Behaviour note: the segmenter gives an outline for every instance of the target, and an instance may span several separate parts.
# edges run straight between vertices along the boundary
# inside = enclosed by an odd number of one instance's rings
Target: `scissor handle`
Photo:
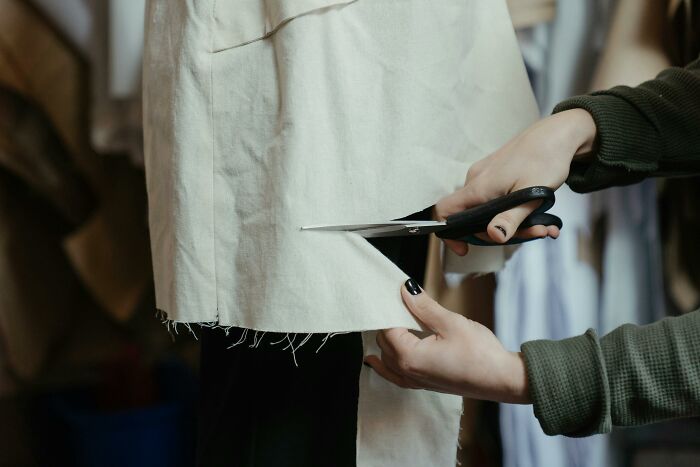
[[[486,242],[473,235],[477,233],[485,232],[491,220],[500,213],[534,200],[542,200],[541,204],[521,223],[521,227],[529,227],[535,225],[554,225],[561,229],[563,224],[559,217],[545,213],[554,205],[555,197],[553,189],[543,186],[537,186],[519,190],[487,202],[483,204],[449,216],[446,221],[447,228],[435,233],[439,238],[456,239],[481,246],[502,245],[497,243]],[[513,238],[504,244],[517,244],[535,239],[523,239]]]

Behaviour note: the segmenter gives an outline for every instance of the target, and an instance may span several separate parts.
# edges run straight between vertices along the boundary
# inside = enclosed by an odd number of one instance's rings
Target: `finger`
[[[548,231],[547,226],[541,225],[537,225],[526,228],[520,229],[516,231],[515,237],[523,239],[543,238],[548,236]]]
[[[377,332],[377,342],[381,350],[381,359],[387,367],[396,373],[405,377],[409,376],[412,371],[414,366],[411,362],[415,362],[415,347],[421,340],[405,328],[393,328]]]
[[[547,227],[547,232],[550,237],[555,239],[558,238],[558,237],[560,233],[560,229],[556,226],[552,225]]]
[[[543,238],[549,236],[549,231],[547,226],[539,225],[517,230],[514,237],[520,239],[524,239]],[[478,233],[473,235],[483,241],[490,243],[494,241],[490,237],[487,233]],[[558,235],[558,228],[557,233]]]
[[[381,335],[382,341],[386,347],[391,350],[392,355],[410,353],[420,341],[418,337],[405,328],[393,328],[378,332],[378,335]]]
[[[509,210],[498,214],[492,219],[487,228],[487,232],[492,241],[499,243],[504,243],[514,236],[520,224],[541,204],[541,200],[535,200],[521,205]]]
[[[448,330],[456,315],[442,307],[427,294],[421,290],[413,279],[409,279],[401,289],[402,298],[408,309],[425,327],[439,334],[445,334]],[[409,291],[409,288],[419,293],[414,295]]]
[[[449,239],[443,239],[445,246],[451,250],[456,254],[460,256],[465,256],[468,252],[468,244],[462,241]]]
[[[449,195],[444,197],[437,202],[435,206],[435,212],[439,220],[443,220],[452,214],[463,211],[468,208],[482,204],[489,199],[479,190],[474,189],[472,185],[466,185]]]
[[[381,359],[375,355],[370,355],[365,358],[365,362],[373,368],[380,376],[396,385],[404,388],[417,389],[419,388],[414,382],[398,374],[385,365]]]
[[[394,356],[394,351],[386,340],[383,330],[376,333],[376,342],[378,346],[382,353],[390,356]]]
[[[554,225],[547,226],[539,225],[538,226],[534,226],[523,229],[518,229],[514,237],[520,239],[529,239],[550,237],[554,239],[558,238],[560,231],[558,227]],[[478,233],[473,235],[486,242],[494,242],[487,233]]]

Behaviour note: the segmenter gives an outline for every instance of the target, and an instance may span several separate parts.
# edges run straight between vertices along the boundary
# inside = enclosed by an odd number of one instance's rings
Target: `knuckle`
[[[436,303],[424,296],[415,302],[415,306],[418,312],[424,314],[432,314],[435,310]]]
[[[476,162],[472,164],[469,168],[467,172],[467,180],[471,180],[480,175],[480,174],[483,170],[484,165],[483,160],[481,160]]]
[[[435,214],[438,219],[443,219],[448,216],[446,216],[445,201],[441,200],[436,203],[435,208]]]
[[[415,370],[415,366],[413,360],[406,356],[401,356],[398,360],[397,365],[402,374],[407,375],[414,374]]]
[[[480,186],[483,184],[471,182],[465,188],[465,198],[469,199],[473,205],[483,204],[489,200],[485,194],[487,191]]]

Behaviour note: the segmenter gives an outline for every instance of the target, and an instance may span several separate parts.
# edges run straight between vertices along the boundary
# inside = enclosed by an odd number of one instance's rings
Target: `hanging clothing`
[[[299,231],[304,224],[364,222],[399,218],[423,209],[462,185],[469,165],[494,150],[538,116],[503,0],[451,0],[436,5],[425,1],[329,1],[177,2],[154,0],[148,4],[144,75],[146,166],[157,304],[173,322],[206,323],[262,331],[297,333],[362,331],[364,353],[376,352],[373,330],[396,326],[420,327],[403,306],[397,290],[407,275],[356,234]],[[357,465],[453,465],[461,405],[460,397],[398,389],[363,367],[359,381]],[[473,256],[462,261],[462,271],[487,272],[502,267],[506,250],[491,247],[478,262]]]
[[[586,196],[573,194],[567,186],[557,191],[557,207],[568,222],[558,241],[541,245],[527,245],[516,254],[515,262],[499,275],[497,303],[497,335],[503,334],[515,349],[524,341],[535,339],[560,339],[578,334],[588,326],[607,332],[622,322],[648,323],[664,313],[660,263],[660,252],[654,179],[636,186],[617,188]],[[533,42],[545,48],[539,69],[541,74],[533,73],[537,80],[534,86],[544,114],[548,114],[554,105],[572,94],[585,92],[591,84],[591,74],[606,33],[606,24],[615,2],[586,3],[561,1],[558,5],[558,16],[552,31],[551,46],[559,52],[547,52],[548,40],[535,33]],[[502,405],[502,429],[507,465],[540,465],[546,457],[548,465],[602,465],[613,463],[613,452],[608,446],[608,438],[600,436],[578,439],[553,438],[545,436],[531,409]],[[632,1],[616,12],[608,45],[643,30],[647,34],[657,34],[659,20],[650,25],[645,5]],[[598,79],[644,79],[639,61],[624,67],[624,50],[613,58],[608,49],[597,69]],[[651,66],[660,66],[661,59],[658,54],[647,52]],[[538,267],[551,277],[547,280],[532,276]],[[529,43],[524,52],[525,57],[537,56]],[[522,331],[509,329],[516,315]],[[606,82],[595,86],[609,86],[615,83]],[[595,247],[599,242],[602,252],[597,252]],[[575,13],[575,9],[588,9],[584,12]],[[657,10],[664,5],[653,5]]]
[[[85,57],[89,54],[90,45],[95,33],[94,29],[93,20],[88,3],[84,0],[64,0],[60,2],[56,2],[52,0],[30,0],[34,5],[44,12],[53,23]]]
[[[145,193],[142,173],[115,158],[97,158],[90,144],[85,103],[89,102],[89,71],[83,58],[65,39],[68,35],[63,33],[42,14],[43,8],[34,8],[30,2],[19,0],[0,0],[0,76],[0,80],[33,102],[49,119],[79,172],[84,176],[100,202],[92,217],[64,239],[64,249],[81,280],[102,308],[118,320],[125,320],[132,316],[152,280],[148,246],[148,234],[145,223]]]
[[[96,205],[95,197],[86,180],[79,172],[55,129],[45,114],[32,102],[11,89],[0,85],[0,277],[3,281],[0,296],[0,332],[3,356],[16,381],[30,382],[44,367],[55,345],[67,335],[75,318],[76,310],[85,309],[96,311],[96,307],[66,256],[63,245],[64,237],[89,218]]]
[[[0,314],[1,392],[14,390],[12,385],[31,382],[45,369],[57,345],[69,335],[73,323],[85,312],[98,312],[97,308],[65,249],[66,238],[91,218],[97,205],[97,198],[77,154],[83,146],[80,136],[80,108],[75,98],[84,73],[74,55],[30,4],[17,0],[0,0],[0,147]]]
[[[143,167],[143,126],[141,89],[142,61],[144,42],[145,0],[135,0],[127,2],[116,0],[91,0],[90,11],[94,25],[89,57],[91,65],[91,94],[90,135],[92,144],[96,151],[102,154],[123,154],[128,155],[132,163],[140,168]]]
[[[592,237],[591,197],[574,194],[566,185],[557,190],[557,201],[551,212],[564,218],[564,226],[558,239],[548,239],[523,245],[498,275],[495,303],[495,333],[506,347],[515,350],[525,341],[544,338],[559,339],[574,335],[590,327],[599,327],[599,278],[595,267],[590,262],[581,260],[581,240]],[[541,24],[526,30],[518,31],[522,52],[542,114],[547,115],[560,100],[587,89],[602,44],[611,5],[607,1],[581,2],[574,0],[558,0],[555,20],[550,24]],[[597,467],[608,465],[610,453],[608,437],[601,436],[579,439],[546,436],[529,406],[500,404],[499,413],[504,467],[526,467],[553,466]]]
[[[281,1],[266,2],[279,7],[262,10],[228,2],[199,2],[191,8],[169,2],[150,3],[144,80],[148,186],[151,205],[150,216],[158,305],[172,320],[184,322],[213,322],[262,330],[293,332],[374,329],[390,326],[417,326],[396,295],[387,290],[405,276],[355,234],[300,231],[301,225],[395,219],[424,208],[462,185],[468,164],[493,150],[534,118],[535,110],[504,5],[455,1],[436,9],[418,2],[355,2],[319,9],[292,18]],[[499,268],[503,261],[503,250],[495,247],[483,265],[465,259],[466,268],[481,272]],[[258,32],[247,33],[250,14],[260,23]]]
[[[657,214],[657,184],[655,180],[647,180],[633,186],[612,188],[593,198],[593,214],[600,213],[603,217],[604,244],[602,260],[603,275],[600,293],[600,316],[597,328],[604,334],[626,323],[637,323],[644,324],[656,321],[666,316],[665,297],[663,283],[663,266]]]

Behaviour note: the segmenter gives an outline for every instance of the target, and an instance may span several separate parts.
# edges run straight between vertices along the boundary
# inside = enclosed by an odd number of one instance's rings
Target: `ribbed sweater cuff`
[[[576,108],[582,108],[591,114],[596,124],[597,135],[593,158],[573,162],[567,183],[575,192],[589,192],[613,186],[636,183],[658,168],[658,158],[662,151],[655,126],[649,121],[640,124],[640,111],[628,100],[624,98],[625,88],[615,88],[600,94],[577,96],[562,102],[552,112],[556,113]]]
[[[590,328],[585,334],[559,341],[539,340],[524,343],[521,348],[526,362],[528,380],[535,414],[544,432],[549,435],[586,436],[591,434],[607,432],[611,430],[610,397],[604,361],[595,331]]]

